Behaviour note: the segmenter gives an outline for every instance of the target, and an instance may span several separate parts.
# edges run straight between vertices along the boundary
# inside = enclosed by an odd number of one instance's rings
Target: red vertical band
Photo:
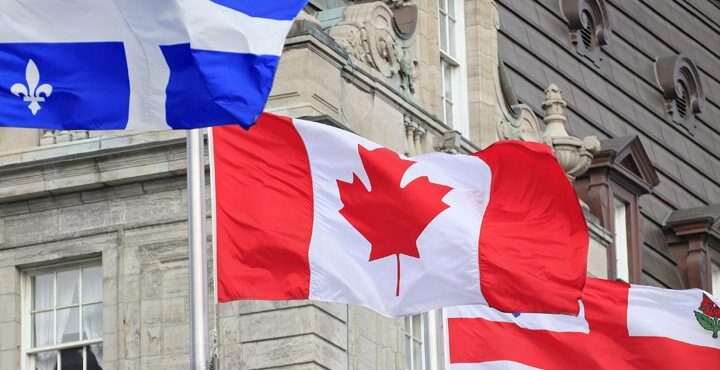
[[[487,163],[491,170],[491,183],[490,200],[482,221],[479,243],[479,258],[481,290],[490,306],[505,312],[536,312],[577,314],[586,272],[586,262],[589,239],[587,228],[575,191],[549,147],[544,144],[515,141],[501,141],[474,155]]]
[[[255,125],[247,131],[238,126],[213,127],[216,218],[218,298],[220,302],[242,299],[306,299],[309,294],[310,271],[308,254],[313,222],[313,195],[309,161],[305,146],[291,119],[268,114],[264,114]]]

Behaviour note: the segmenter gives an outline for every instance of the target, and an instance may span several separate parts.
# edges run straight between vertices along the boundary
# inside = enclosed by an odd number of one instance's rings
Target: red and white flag
[[[548,146],[534,143],[502,142],[474,155],[429,154],[409,159],[354,134],[321,124],[265,114],[249,131],[233,126],[213,128],[212,145],[218,299],[222,302],[241,299],[263,299],[270,300],[309,299],[364,305],[389,316],[417,313],[444,306],[483,304],[514,312],[576,313],[585,278],[588,232],[575,192]],[[536,290],[554,292],[543,295],[534,294]]]
[[[506,314],[484,306],[455,307],[446,309],[448,324],[450,370],[495,369],[606,369],[610,370],[635,369],[709,369],[720,367],[720,310],[717,299],[698,289],[684,290],[672,290],[589,278],[584,290],[582,313],[578,316],[543,314]],[[536,290],[537,295],[553,293]]]

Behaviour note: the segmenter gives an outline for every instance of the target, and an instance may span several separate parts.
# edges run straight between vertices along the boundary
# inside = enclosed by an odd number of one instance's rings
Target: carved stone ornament
[[[570,136],[566,130],[565,126],[567,119],[564,113],[564,109],[567,105],[562,96],[562,92],[556,85],[552,84],[545,90],[546,98],[542,106],[546,114],[545,118],[543,119],[546,124],[544,135],[552,145],[558,160],[569,178],[572,182],[578,176],[584,173],[589,167],[594,155],[600,151],[600,141],[594,136],[589,136],[582,139],[576,137]]]
[[[40,139],[40,144],[41,146],[58,144],[72,141],[83,140],[89,138],[89,132],[86,130],[71,131],[65,130],[44,130]]]
[[[697,69],[694,63],[686,55],[678,55],[658,58],[655,64],[657,79],[665,100],[665,107],[666,111],[671,117],[673,122],[685,128],[690,134],[694,134],[698,125],[695,115],[701,113],[705,101],[703,90]]]
[[[499,140],[516,140],[545,143],[549,145],[544,139],[538,118],[534,113],[531,107],[519,103],[513,88],[512,83],[504,63],[500,60],[497,74],[498,81],[497,85],[499,90],[496,94],[498,98],[498,105],[502,110],[503,116],[497,126],[497,132]]]
[[[532,108],[527,105],[518,103],[507,71],[502,61],[500,61],[498,71],[498,104],[502,109],[503,116],[497,126],[497,133],[500,140],[518,140],[544,143],[551,146],[568,177],[572,181],[588,169],[594,156],[600,149],[600,141],[594,136],[589,136],[582,139],[569,135],[565,127],[567,120],[563,109],[568,105],[562,97],[562,92],[556,85],[552,84],[545,90],[546,99],[541,106],[547,115],[543,120],[546,125],[545,132],[541,130],[539,121]]]
[[[602,56],[600,47],[607,44],[611,33],[612,32],[605,3],[605,0],[560,0],[560,5],[563,13],[568,23],[571,42],[575,45],[577,52],[594,62],[602,60]]]
[[[404,116],[404,124],[406,136],[406,147],[405,154],[408,156],[414,156],[423,154],[423,143],[426,137],[427,129],[421,125],[414,121],[414,119],[409,116]]]
[[[435,142],[434,149],[439,152],[442,152],[450,154],[457,154],[461,152],[462,139],[462,135],[457,131],[447,131],[440,136],[436,137]]]
[[[410,49],[413,41],[404,39],[396,32],[393,10],[383,2],[377,1],[369,3],[360,3],[346,7],[343,14],[343,20],[330,28],[329,35],[354,58],[379,71],[381,75],[396,82],[401,89],[411,94],[415,93],[416,68],[417,62],[411,55]]]
[[[408,4],[411,0],[385,0],[385,3],[392,9],[393,15],[393,25],[396,32],[399,37],[405,40],[410,39],[414,34],[417,27],[418,19],[418,9],[416,5],[412,4]],[[380,0],[355,0],[356,4],[376,2]]]

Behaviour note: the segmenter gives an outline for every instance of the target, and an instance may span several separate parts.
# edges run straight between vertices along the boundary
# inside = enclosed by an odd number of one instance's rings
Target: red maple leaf
[[[344,207],[338,212],[371,243],[369,262],[396,254],[397,262],[396,296],[399,296],[400,282],[400,254],[420,259],[417,243],[417,239],[430,222],[440,213],[450,207],[441,200],[453,188],[429,182],[427,175],[417,178],[401,188],[401,179],[410,166],[417,162],[400,158],[397,153],[385,148],[369,150],[358,144],[359,154],[370,183],[368,190],[355,173],[351,184],[337,179],[341,200]]]
[[[705,315],[716,318],[720,318],[720,307],[712,301],[708,295],[703,294],[703,299],[700,305],[699,310],[703,312]]]

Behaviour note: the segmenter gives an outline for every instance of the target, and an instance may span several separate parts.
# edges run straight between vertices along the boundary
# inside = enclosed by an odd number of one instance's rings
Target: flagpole
[[[188,195],[188,235],[189,257],[190,307],[191,370],[206,370],[208,365],[208,321],[207,298],[207,264],[205,220],[206,216],[205,201],[204,129],[195,129],[187,131],[187,173]]]
[[[432,370],[442,370],[447,369],[445,355],[445,338],[444,327],[445,327],[443,309],[434,309],[423,314],[424,328],[425,354],[425,369]]]

